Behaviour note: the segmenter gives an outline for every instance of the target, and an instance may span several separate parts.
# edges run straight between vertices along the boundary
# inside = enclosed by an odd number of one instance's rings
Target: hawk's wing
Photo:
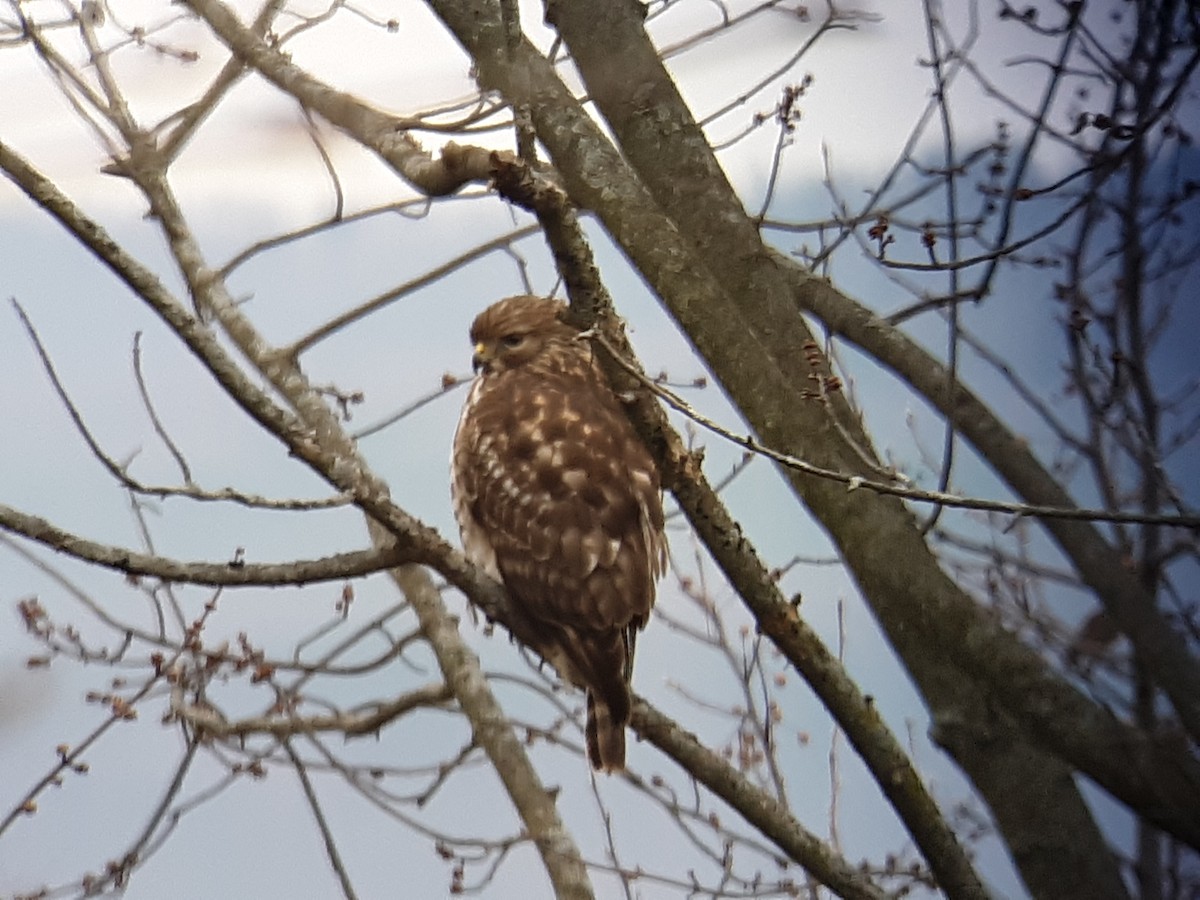
[[[454,464],[456,507],[471,558],[499,573],[512,594],[533,617],[592,631],[643,625],[653,602],[654,585],[663,568],[662,516],[656,468],[606,384],[575,378],[553,378],[514,369],[485,386],[480,380],[469,398],[455,443]]]

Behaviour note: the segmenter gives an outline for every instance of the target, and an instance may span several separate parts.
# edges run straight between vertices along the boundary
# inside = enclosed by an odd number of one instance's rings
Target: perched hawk
[[[452,452],[452,492],[455,512],[468,557],[504,583],[513,601],[538,630],[536,648],[566,680],[587,691],[587,751],[592,767],[610,772],[625,768],[625,728],[631,711],[629,686],[637,631],[645,625],[654,600],[656,581],[666,566],[659,474],[584,340],[560,318],[564,303],[526,295],[500,300],[477,316],[470,331],[476,376],[458,424]]]

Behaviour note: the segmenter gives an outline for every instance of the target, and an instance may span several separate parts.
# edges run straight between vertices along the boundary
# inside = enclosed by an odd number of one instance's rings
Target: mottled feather
[[[504,582],[513,600],[538,629],[539,649],[564,679],[587,691],[589,759],[596,768],[612,771],[624,768],[625,727],[629,717],[629,689],[636,633],[646,624],[666,561],[659,475],[587,344],[561,318],[563,303],[524,295],[499,301],[479,315],[470,329],[478,375],[472,385],[455,437],[452,462],[454,508],[468,557]]]

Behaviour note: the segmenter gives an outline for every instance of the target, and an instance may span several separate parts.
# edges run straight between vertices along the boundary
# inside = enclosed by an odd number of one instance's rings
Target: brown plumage
[[[594,768],[612,772],[625,768],[625,729],[630,714],[630,683],[636,634],[646,624],[666,558],[659,476],[586,342],[560,318],[564,304],[528,295],[503,299],[479,314],[471,328],[476,376],[457,428],[452,455],[452,495],[467,557],[504,582],[513,601],[536,627],[536,648],[566,680],[587,691],[587,755]]]

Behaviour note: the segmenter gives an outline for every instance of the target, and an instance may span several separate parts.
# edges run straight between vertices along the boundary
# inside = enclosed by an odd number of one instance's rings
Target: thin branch
[[[376,734],[384,727],[412,710],[429,707],[445,707],[454,697],[445,683],[435,683],[405,693],[385,702],[375,704],[366,709],[337,712],[322,716],[253,716],[231,721],[211,706],[184,704],[181,697],[172,699],[172,714],[190,725],[202,736],[217,739],[241,738],[257,735],[269,735],[280,739],[317,732],[335,732],[348,736]]]
[[[427,405],[466,384],[470,381],[470,376],[445,374],[438,389],[429,392],[404,406],[399,410],[353,433],[353,437],[358,440],[368,437],[386,429]]]
[[[344,92],[336,90],[309,74],[291,60],[289,54],[271,45],[240,22],[230,8],[217,0],[185,0],[185,5],[203,19],[229,49],[244,63],[250,65],[279,88],[336,126],[352,134],[362,144],[376,153],[417,190],[428,196],[441,196],[453,193],[468,183],[486,178],[488,164],[487,151],[461,147],[451,142],[444,147],[438,160],[424,150],[407,132],[419,122],[385,114]]]
[[[128,721],[136,716],[136,706],[143,699],[161,682],[163,675],[157,674],[150,678],[131,696],[123,700],[119,707],[115,707],[109,716],[77,745],[69,748],[60,748],[58,763],[47,772],[45,776],[33,785],[0,822],[0,837],[19,817],[36,813],[36,798],[48,787],[57,783],[57,779],[68,770],[75,770],[81,763],[82,756],[107,732],[118,723]],[[161,671],[165,673],[171,663],[167,663]]]
[[[190,472],[180,453],[167,435],[153,408],[141,374],[139,341],[135,340],[134,365],[137,382],[146,408],[152,420],[153,426],[181,467],[187,485],[183,486],[146,485],[130,476],[126,466],[113,459],[99,444],[61,381],[39,334],[21,305],[14,297],[9,299],[28,334],[50,382],[77,431],[95,458],[123,486],[134,493],[162,497],[181,497],[204,502],[233,502],[247,507],[288,511],[327,509],[348,505],[352,499],[344,495],[321,499],[273,499],[236,490],[230,487],[212,490],[200,488],[191,483]]]
[[[965,498],[939,491],[929,491],[865,479],[861,476],[821,468],[764,445],[752,436],[735,433],[699,412],[676,394],[642,374],[640,370],[618,353],[599,332],[593,332],[587,336],[603,346],[624,369],[639,380],[645,387],[672,407],[706,429],[749,451],[766,457],[790,469],[806,474],[846,484],[849,490],[862,489],[915,501],[940,504],[945,506],[1007,513],[1015,516],[1136,523],[1200,529],[1200,515],[1172,515],[1042,506],[977,498]]]
[[[133,365],[136,383],[145,409],[157,434],[180,469],[181,476],[188,487],[192,487],[194,483],[190,469],[183,454],[168,434],[151,399],[142,368],[141,339],[143,333],[139,331],[134,334],[133,352]]]
[[[537,226],[529,225],[514,230],[485,242],[418,276],[346,311],[303,337],[280,349],[281,353],[295,358],[340,330],[395,301],[424,287],[439,281],[452,272],[458,271],[468,263],[478,260],[493,252],[506,249],[513,243],[537,232]]]
[[[332,831],[327,821],[307,772],[306,765],[293,748],[290,740],[285,739],[280,744],[291,761],[319,830],[330,863],[339,881],[344,896],[349,900],[356,900],[357,896],[336,844]]]
[[[138,552],[127,548],[94,542],[62,529],[42,518],[26,514],[0,503],[0,529],[27,538],[73,558],[134,576],[154,577],[166,582],[219,586],[266,586],[299,585],[361,577],[410,561],[412,554],[398,548],[362,550],[332,555],[321,559],[259,564],[249,563],[240,558],[221,563],[180,560]]]
[[[168,162],[176,157],[202,123],[212,112],[220,101],[246,72],[244,64],[235,57],[231,57],[221,69],[201,98],[170,118],[171,130],[161,142],[161,151]],[[251,27],[256,34],[265,35],[274,19],[285,4],[285,0],[267,0]],[[166,127],[164,122],[158,129]]]
[[[635,697],[631,717],[631,725],[640,736],[652,743],[727,803],[786,854],[841,897],[856,900],[884,900],[888,895],[876,886],[853,865],[832,850],[794,818],[783,804],[755,786],[743,775],[643,699]]]

